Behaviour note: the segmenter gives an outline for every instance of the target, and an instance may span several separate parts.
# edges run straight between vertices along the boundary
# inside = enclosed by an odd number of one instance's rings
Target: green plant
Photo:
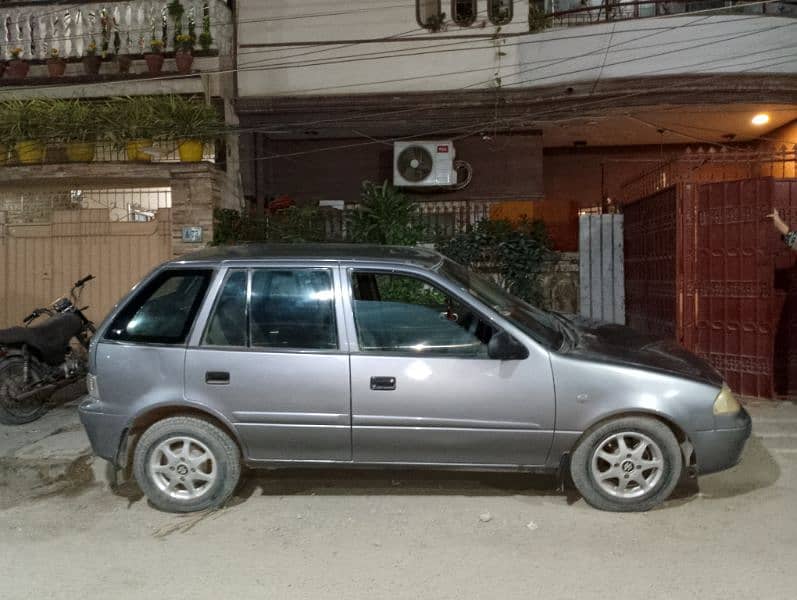
[[[211,28],[210,11],[208,2],[204,2],[202,9],[202,30],[199,36],[199,42],[200,46],[203,51],[208,51],[214,42],[211,32]]]
[[[23,49],[19,47],[9,48],[9,52],[11,56],[12,60],[20,60]]]
[[[150,39],[150,49],[152,53],[156,54],[160,54],[164,48],[164,44],[163,40],[155,38]]]
[[[45,141],[49,133],[48,128],[52,116],[50,102],[43,99],[11,99],[0,102],[0,144],[9,146],[17,142],[30,140]]]
[[[106,115],[101,114],[103,105],[79,99],[56,99],[49,102],[48,138],[61,142],[85,142],[97,140],[97,123],[109,120]]]
[[[438,32],[444,29],[445,25],[446,14],[443,12],[435,15],[431,15],[425,20],[424,27],[428,29],[432,32]]]
[[[206,143],[214,140],[220,136],[224,126],[224,122],[216,109],[201,98],[176,95],[149,97],[154,115],[154,128],[159,139],[182,140],[188,139],[201,141]]]
[[[241,213],[230,209],[215,209],[214,214],[214,245],[224,245],[245,242],[272,242],[287,243],[326,242],[326,225],[322,212],[316,207],[302,207],[292,206],[272,215],[259,217]]]
[[[175,43],[175,47],[179,50],[184,52],[188,52],[192,50],[194,46],[194,39],[191,35],[187,34],[181,34],[176,36]]]
[[[552,18],[545,10],[544,5],[543,5],[532,2],[529,5],[528,19],[529,29],[530,32],[537,32],[542,31],[552,26]]]
[[[445,240],[441,240],[436,244],[437,250],[464,266],[496,276],[499,282],[505,289],[519,297],[532,302],[540,301],[539,293],[534,284],[535,276],[549,252],[549,240],[545,224],[540,220],[531,221],[525,217],[516,224],[505,220],[483,220],[464,232]]]
[[[118,148],[124,147],[127,141],[142,139],[152,139],[157,129],[157,122],[154,103],[152,98],[147,96],[135,97],[115,97],[107,101],[98,112],[98,122],[100,129],[106,132],[106,137]]]
[[[348,227],[351,241],[358,243],[366,243],[400,245],[414,245],[428,237],[428,229],[422,220],[419,206],[386,181],[381,185],[366,181],[362,183],[361,203],[350,213]]]
[[[87,46],[85,50],[85,56],[95,56],[97,52],[97,47],[96,43],[93,39]]]

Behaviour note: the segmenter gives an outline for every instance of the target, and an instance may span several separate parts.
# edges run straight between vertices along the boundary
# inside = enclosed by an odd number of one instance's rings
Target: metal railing
[[[574,26],[633,19],[691,13],[704,11],[713,14],[764,14],[774,16],[784,16],[797,18],[797,3],[789,0],[783,1],[760,2],[753,0],[704,0],[693,2],[673,2],[669,0],[628,0],[624,1],[598,0],[553,0],[546,4],[547,24],[554,27]]]

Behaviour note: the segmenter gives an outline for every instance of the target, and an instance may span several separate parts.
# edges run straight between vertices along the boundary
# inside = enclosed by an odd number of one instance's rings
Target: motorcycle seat
[[[0,330],[0,345],[4,346],[19,347],[26,345],[33,349],[47,364],[55,366],[63,362],[70,340],[80,332],[83,326],[81,318],[73,312],[52,317],[40,324],[29,327],[16,327]]]

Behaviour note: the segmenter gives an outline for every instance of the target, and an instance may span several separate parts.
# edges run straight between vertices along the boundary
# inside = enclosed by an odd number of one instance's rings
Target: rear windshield
[[[116,341],[165,344],[181,344],[185,342],[197,312],[205,295],[213,271],[209,269],[174,269],[163,271],[139,290],[135,294],[115,318],[105,333],[105,339]]]

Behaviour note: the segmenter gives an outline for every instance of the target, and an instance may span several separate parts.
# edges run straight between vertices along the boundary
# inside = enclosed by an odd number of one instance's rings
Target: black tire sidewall
[[[625,417],[610,421],[596,427],[585,435],[577,446],[571,457],[571,476],[576,487],[587,502],[592,506],[603,510],[621,512],[626,511],[630,512],[647,511],[662,503],[671,494],[681,477],[683,461],[680,448],[676,438],[667,425],[655,419],[646,417]],[[591,468],[591,459],[596,449],[611,435],[620,432],[640,433],[652,439],[660,447],[665,463],[661,479],[653,490],[640,498],[617,498],[603,491],[593,476]]]
[[[155,423],[144,433],[138,442],[134,454],[133,473],[139,486],[153,505],[163,511],[181,513],[199,511],[220,506],[232,495],[240,477],[240,456],[234,441],[221,429],[208,421],[191,417],[173,417]],[[150,477],[147,467],[152,454],[161,443],[170,438],[180,436],[191,437],[203,443],[211,452],[215,459],[218,476],[208,492],[193,500],[180,500],[172,498],[162,491]]]
[[[42,398],[40,404],[34,412],[24,417],[20,417],[6,409],[1,399],[0,402],[0,423],[7,425],[19,425],[29,423],[34,421],[41,417],[47,410],[47,402],[49,396]],[[0,380],[4,377],[5,372],[17,363],[24,368],[24,358],[21,356],[11,356],[4,359],[0,363]],[[41,379],[41,372],[34,359],[31,357],[29,366],[32,372],[37,378]]]

